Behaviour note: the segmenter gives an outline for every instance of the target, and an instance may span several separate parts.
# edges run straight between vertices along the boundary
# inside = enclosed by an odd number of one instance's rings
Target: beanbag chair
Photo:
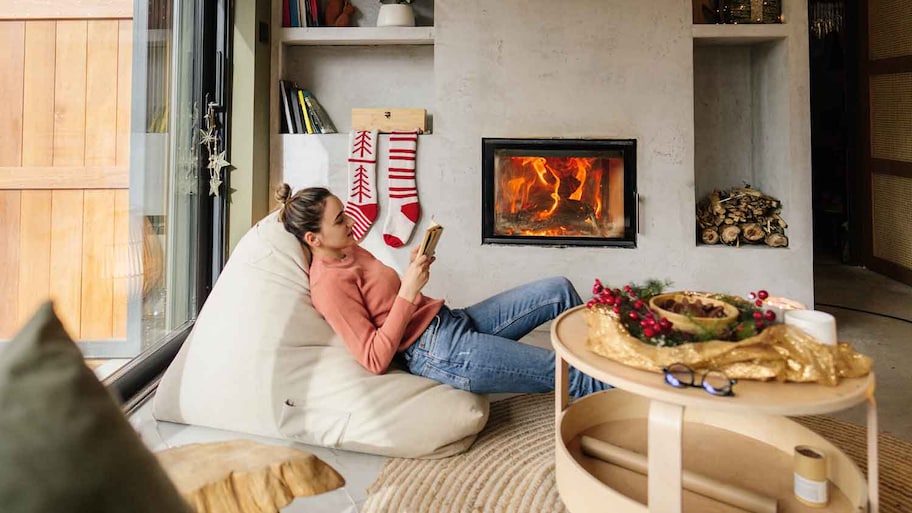
[[[252,227],[239,242],[211,292],[187,340],[161,380],[155,396],[153,414],[158,420],[192,424],[286,439],[316,445],[395,457],[438,458],[465,451],[488,419],[488,399],[396,369],[376,376],[359,365],[311,304],[305,255],[296,238],[284,229],[274,212]]]

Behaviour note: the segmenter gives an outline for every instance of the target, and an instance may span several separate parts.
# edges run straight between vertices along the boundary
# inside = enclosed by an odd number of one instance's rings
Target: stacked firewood
[[[787,223],[780,217],[781,207],[780,201],[748,186],[721,191],[716,190],[698,203],[696,215],[701,242],[705,244],[716,244],[720,242],[729,245],[738,246],[742,243],[755,244],[765,244],[772,247],[788,247],[788,239],[785,234]]]

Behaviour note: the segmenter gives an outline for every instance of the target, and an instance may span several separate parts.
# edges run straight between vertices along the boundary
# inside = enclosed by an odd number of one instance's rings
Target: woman
[[[281,205],[278,218],[311,254],[310,289],[314,307],[327,321],[362,366],[377,375],[385,372],[396,355],[401,354],[410,372],[465,390],[482,394],[500,392],[545,392],[554,390],[555,359],[552,351],[517,342],[521,337],[569,308],[582,304],[578,295],[566,278],[547,278],[507,291],[464,309],[449,309],[442,300],[426,297],[420,292],[429,280],[429,269],[435,259],[412,250],[409,266],[402,277],[358,245],[352,234],[353,220],[344,213],[344,204],[326,188],[303,189],[292,195],[289,185],[283,184],[275,193]],[[571,368],[569,393],[577,397],[611,387]]]

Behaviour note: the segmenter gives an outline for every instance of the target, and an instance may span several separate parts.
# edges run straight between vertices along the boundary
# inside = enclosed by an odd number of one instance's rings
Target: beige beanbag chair
[[[466,450],[487,421],[488,401],[483,397],[398,370],[375,376],[359,365],[311,304],[304,254],[295,238],[283,229],[274,212],[255,225],[240,241],[209,296],[188,339],[164,375],[155,397],[154,412],[156,419],[289,439],[304,443],[396,457],[443,457]]]

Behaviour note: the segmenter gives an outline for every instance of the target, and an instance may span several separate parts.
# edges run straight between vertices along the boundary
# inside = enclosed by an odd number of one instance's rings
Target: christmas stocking
[[[377,216],[378,206],[375,181],[376,173],[376,151],[378,136],[378,130],[371,131],[351,131],[350,136],[349,173],[349,190],[344,212],[354,219],[353,234],[356,240],[361,240],[370,228]]]
[[[391,132],[389,145],[388,186],[389,201],[383,236],[387,245],[396,248],[401,247],[409,239],[420,214],[420,209],[415,181],[416,153],[418,134],[417,130],[410,132]]]

